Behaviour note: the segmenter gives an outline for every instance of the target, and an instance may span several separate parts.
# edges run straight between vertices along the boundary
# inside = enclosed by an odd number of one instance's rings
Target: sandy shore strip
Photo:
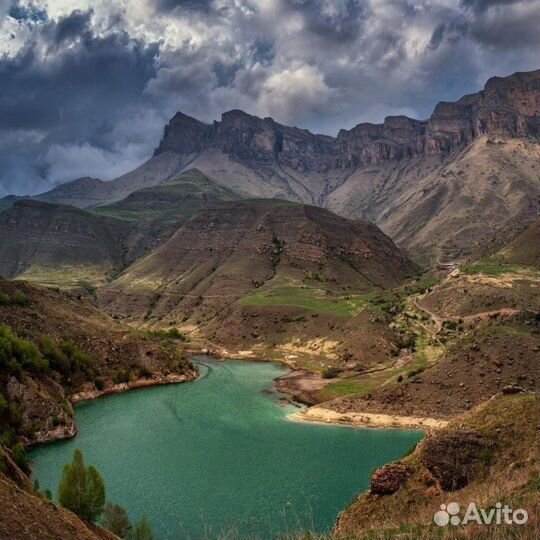
[[[353,427],[396,428],[402,428],[419,429],[425,431],[432,431],[444,428],[448,423],[448,421],[434,418],[371,413],[342,413],[319,406],[315,406],[290,414],[287,418],[293,421],[345,425]]]

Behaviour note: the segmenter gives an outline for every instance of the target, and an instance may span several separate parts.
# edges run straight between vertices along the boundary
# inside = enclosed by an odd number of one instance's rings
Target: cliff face
[[[494,77],[487,82],[483,91],[462,98],[456,102],[440,102],[428,120],[421,121],[402,116],[387,117],[383,124],[362,123],[349,130],[341,130],[336,138],[313,134],[306,130],[284,126],[269,118],[261,119],[238,110],[224,113],[220,122],[208,125],[178,112],[166,128],[163,140],[156,150],[155,156],[167,151],[187,156],[213,148],[241,160],[265,163],[278,163],[299,171],[327,172],[333,169],[343,169],[358,165],[375,164],[427,154],[445,154],[484,135],[515,137],[538,136],[540,132],[540,71],[518,73],[506,78]]]

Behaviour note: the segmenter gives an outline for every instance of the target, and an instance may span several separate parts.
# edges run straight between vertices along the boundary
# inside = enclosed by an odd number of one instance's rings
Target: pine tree
[[[85,467],[82,452],[78,449],[74,452],[73,463],[64,465],[62,476],[59,486],[59,499],[60,505],[72,511],[80,517],[88,521],[95,522],[103,513],[105,501],[105,489],[103,481],[97,470],[93,466]]]

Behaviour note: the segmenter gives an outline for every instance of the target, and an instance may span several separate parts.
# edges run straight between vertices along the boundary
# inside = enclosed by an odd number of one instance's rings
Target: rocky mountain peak
[[[386,117],[382,124],[362,123],[349,130],[340,130],[337,137],[313,134],[306,130],[282,125],[269,118],[260,118],[237,109],[223,113],[221,119],[210,126],[182,113],[177,113],[166,127],[163,139],[155,154],[169,151],[188,156],[213,148],[242,161],[272,162],[303,171],[323,172],[332,169],[399,160],[425,154],[446,154],[458,147],[468,144],[482,135],[518,137],[531,136],[537,137],[540,133],[540,70],[524,73],[517,73],[508,77],[493,77],[487,82],[483,91],[465,96],[454,102],[439,102],[427,121],[413,119],[402,115]]]
[[[180,153],[188,155],[197,153],[201,151],[211,132],[213,127],[181,112],[177,112],[171,120],[165,127],[163,138],[159,146],[154,152],[154,156],[168,151],[176,153]]]

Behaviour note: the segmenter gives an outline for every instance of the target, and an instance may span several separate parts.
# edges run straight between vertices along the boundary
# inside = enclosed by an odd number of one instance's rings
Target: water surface
[[[214,538],[224,531],[236,530],[243,534],[255,534],[267,540],[282,532],[309,527],[321,532],[331,528],[337,515],[357,494],[368,487],[370,474],[374,468],[403,455],[422,436],[418,432],[394,430],[352,429],[344,427],[297,423],[285,419],[296,408],[279,404],[279,396],[273,391],[273,379],[286,372],[276,364],[228,361],[201,366],[202,377],[194,383],[157,387],[112,396],[81,404],[75,408],[80,433],[75,439],[39,447],[32,451],[33,468],[42,488],[56,492],[63,464],[70,460],[76,447],[83,451],[86,462],[96,465],[105,480],[108,500],[124,505],[134,520],[144,516],[151,522],[157,540]]]

